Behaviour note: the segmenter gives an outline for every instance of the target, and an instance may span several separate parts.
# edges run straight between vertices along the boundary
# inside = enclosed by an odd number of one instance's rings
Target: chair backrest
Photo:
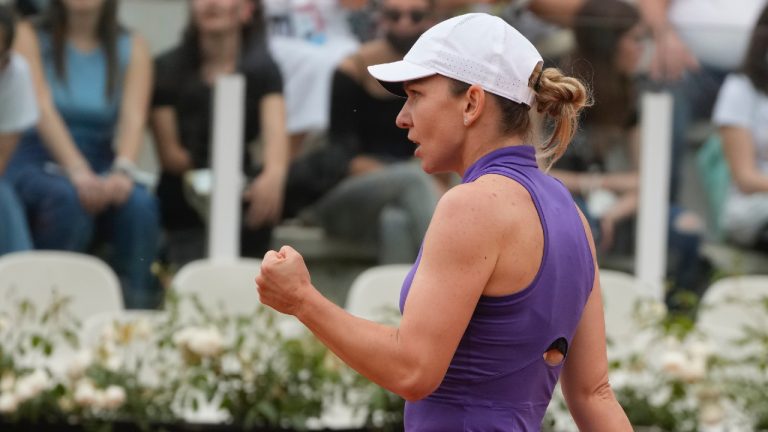
[[[172,280],[170,288],[182,297],[195,295],[206,308],[212,308],[234,315],[242,315],[254,312],[260,305],[255,279],[260,271],[261,259],[239,258],[234,260],[214,260],[204,259],[191,262],[182,267]],[[180,305],[180,314],[184,315],[194,313],[189,302],[182,301]]]
[[[635,318],[637,313],[641,313],[644,309],[640,309],[649,306],[654,307],[666,314],[665,306],[650,293],[654,292],[647,284],[630,274],[614,270],[600,269],[600,282],[603,299],[605,317],[606,333],[609,343],[614,346],[609,346],[609,352],[617,352],[624,348],[631,348],[633,339],[643,330],[643,323]]]
[[[747,326],[758,329],[768,329],[768,275],[750,275],[729,277],[715,281],[703,295],[699,309],[696,324],[696,328],[709,338],[713,345],[717,347],[720,355],[737,357],[745,352],[734,341],[747,335],[744,331]]]
[[[377,266],[367,269],[358,275],[353,282],[350,288],[345,305],[345,309],[352,314],[371,320],[383,321],[399,319],[398,307],[400,291],[404,280],[411,267],[411,264],[393,264]]]
[[[121,289],[117,276],[105,262],[93,256],[73,252],[59,251],[29,251],[6,254],[0,257],[0,309],[7,311],[15,306],[18,300],[25,299],[30,300],[39,310],[47,308],[53,300],[54,293],[71,299],[69,309],[80,321],[103,311],[115,311],[124,309]]]

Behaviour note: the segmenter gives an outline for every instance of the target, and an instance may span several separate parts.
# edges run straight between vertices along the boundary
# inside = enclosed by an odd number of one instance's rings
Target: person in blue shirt
[[[152,82],[152,63],[147,45],[141,37],[126,30],[117,23],[117,0],[53,0],[39,21],[19,26],[17,47],[30,63],[40,109],[40,120],[37,127],[25,132],[5,174],[20,196],[28,216],[35,248],[42,249],[88,251],[94,238],[110,242],[110,260],[122,283],[126,307],[151,307],[157,300],[150,269],[156,255],[159,232],[157,202],[146,188],[135,181],[135,162],[142,145]]]

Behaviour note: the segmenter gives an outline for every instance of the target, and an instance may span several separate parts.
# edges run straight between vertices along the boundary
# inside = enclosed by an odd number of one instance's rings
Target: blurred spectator
[[[27,63],[22,57],[11,50],[15,34],[15,21],[11,10],[6,6],[0,4],[0,176],[4,171],[7,163],[16,146],[20,133],[34,125],[38,117],[34,91]],[[4,179],[0,177],[0,255],[10,252],[32,249],[32,243],[23,209],[12,187]]]
[[[708,120],[719,89],[725,77],[729,72],[737,70],[746,51],[749,35],[766,0],[743,0],[735,3],[730,0],[638,0],[638,5],[646,22],[650,28],[655,47],[650,66],[650,77],[655,81],[667,86],[672,93],[674,101],[670,198],[673,203],[678,201],[681,187],[682,163],[688,142],[689,127],[696,121]]]
[[[332,73],[339,62],[357,48],[358,42],[352,31],[348,19],[349,10],[345,7],[362,7],[358,4],[353,4],[348,0],[342,2],[338,0],[265,0],[265,9],[269,26],[269,49],[280,69],[284,79],[287,116],[287,128],[291,136],[293,153],[300,153],[305,138],[312,133],[325,132],[328,126],[330,89]]]
[[[45,10],[48,6],[49,0],[15,0],[14,5],[17,12],[22,16],[31,16],[39,14]]]
[[[762,12],[754,29],[741,72],[729,74],[721,89],[714,109],[713,120],[719,129],[731,174],[732,181],[723,212],[723,227],[728,238],[739,245],[758,248],[768,252],[768,130],[766,126],[768,120],[768,6]]]
[[[308,213],[333,236],[363,242],[370,242],[378,246],[380,263],[410,262],[414,260],[438,198],[438,188],[433,178],[423,172],[418,164],[410,162],[416,146],[407,139],[407,132],[397,127],[394,121],[405,100],[390,95],[367,71],[366,66],[400,60],[422,33],[434,23],[432,13],[432,0],[383,0],[379,6],[380,25],[383,36],[362,45],[359,50],[342,61],[333,76],[332,86],[329,143],[324,151],[328,157],[324,166],[336,169],[330,181],[325,182],[328,173],[302,176],[294,170],[288,184],[304,178],[305,190],[311,189],[313,180],[333,187]],[[341,181],[335,187],[332,180]]]
[[[191,19],[180,44],[156,59],[156,80],[151,117],[151,122],[162,171],[157,189],[162,215],[162,223],[167,235],[167,257],[171,263],[180,265],[203,256],[205,249],[205,225],[200,216],[183,197],[183,175],[189,170],[210,167],[211,157],[210,150],[213,86],[218,76],[240,72],[246,80],[244,139],[244,171],[250,180],[244,194],[244,224],[241,234],[241,254],[261,258],[268,248],[273,224],[279,220],[283,204],[283,193],[288,160],[288,140],[285,128],[285,111],[280,72],[266,50],[259,2],[252,0],[195,0],[190,3]],[[255,166],[250,144],[261,136],[263,166]]]
[[[626,223],[632,221],[637,212],[639,179],[638,168],[637,100],[634,82],[643,49],[643,41],[646,31],[634,6],[619,0],[587,0],[577,15],[574,30],[577,48],[572,60],[575,74],[591,85],[596,103],[583,114],[582,129],[565,155],[556,165],[551,174],[561,179],[573,194],[593,226],[593,233],[602,252],[617,251],[617,235],[623,230],[632,236],[632,227]],[[673,271],[673,289],[669,301],[680,290],[696,291],[702,283],[697,279],[704,270],[699,258],[699,247],[703,226],[697,215],[674,206],[670,211],[668,240],[670,251],[670,267]]]
[[[159,299],[150,269],[156,255],[159,231],[156,201],[145,187],[134,182],[135,161],[142,144],[151,85],[151,61],[146,44],[141,37],[124,30],[117,22],[117,0],[52,0],[46,14],[32,26],[25,24],[19,26],[17,48],[29,61],[37,94],[41,117],[37,128],[25,132],[6,172],[25,206],[36,248],[87,251],[94,237],[111,243],[110,260],[122,282],[127,307],[152,307]]]

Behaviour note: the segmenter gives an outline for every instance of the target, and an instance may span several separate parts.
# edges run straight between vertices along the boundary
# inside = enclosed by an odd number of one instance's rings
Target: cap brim
[[[402,60],[394,62],[368,66],[368,70],[371,75],[379,81],[382,86],[390,92],[398,96],[405,97],[407,96],[401,83],[426,77],[437,74],[436,72],[421,66]]]

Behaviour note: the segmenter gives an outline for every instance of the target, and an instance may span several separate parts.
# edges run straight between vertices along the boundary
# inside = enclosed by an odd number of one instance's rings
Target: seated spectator
[[[6,6],[0,5],[0,176],[3,172],[16,146],[20,133],[34,125],[38,116],[34,91],[27,63],[22,57],[11,50],[15,34],[15,20],[11,10]],[[32,243],[23,209],[13,189],[4,179],[0,178],[0,240],[0,255],[10,252],[32,249]]]
[[[151,116],[151,123],[162,172],[157,189],[162,217],[162,223],[167,235],[167,258],[171,264],[178,265],[203,257],[205,252],[205,226],[201,217],[185,199],[183,192],[183,175],[190,170],[210,167],[211,157],[210,141],[212,134],[213,85],[219,76],[238,72],[245,77],[244,171],[250,180],[244,193],[244,214],[241,235],[241,254],[259,258],[268,250],[273,224],[279,220],[283,204],[284,183],[288,164],[288,139],[285,127],[285,112],[281,77],[278,69],[266,50],[258,0],[199,0],[191,3],[191,20],[179,45],[156,59],[156,79]],[[260,137],[262,142],[262,165],[256,165],[249,145]]]
[[[575,74],[593,86],[594,106],[586,111],[583,117],[582,130],[552,171],[570,190],[592,224],[596,242],[602,253],[617,251],[617,235],[622,229],[630,233],[629,246],[633,246],[631,224],[637,212],[639,179],[638,162],[637,99],[633,81],[643,50],[642,41],[645,35],[638,11],[630,4],[617,0],[587,0],[577,16],[575,27],[576,50],[572,59]],[[668,237],[671,267],[673,274],[673,288],[669,294],[669,302],[672,307],[678,293],[683,290],[698,291],[706,283],[699,277],[706,276],[698,253],[704,224],[694,213],[673,206],[670,210]]]
[[[324,227],[329,234],[341,238],[372,243],[378,246],[380,263],[413,262],[439,196],[438,184],[415,163],[410,162],[416,145],[408,140],[406,131],[397,127],[394,121],[405,100],[390,95],[367,71],[366,66],[400,60],[420,35],[434,23],[431,13],[432,0],[385,0],[380,3],[381,29],[384,36],[363,44],[355,53],[343,60],[334,73],[332,85],[328,154],[335,154],[338,159],[336,165],[339,183],[331,188],[306,214]],[[300,176],[293,172],[289,181],[289,195],[293,195],[292,185]],[[311,188],[312,178],[307,178],[305,191]]]
[[[51,0],[46,14],[32,26],[20,24],[17,42],[18,51],[25,56],[30,65],[40,108],[40,118],[37,128],[26,130],[5,173],[21,198],[28,216],[35,248],[88,251],[94,238],[110,243],[109,260],[121,279],[126,307],[141,308],[156,306],[159,296],[150,270],[156,256],[159,232],[156,201],[146,188],[134,181],[135,161],[141,147],[151,87],[151,60],[147,46],[142,38],[123,29],[117,22],[117,0],[86,2]]]
[[[304,141],[309,134],[326,132],[328,127],[330,87],[333,72],[337,64],[356,49],[359,44],[348,22],[349,9],[363,7],[348,0],[264,0],[269,28],[268,40],[270,52],[281,70],[284,81],[288,131],[291,136],[293,152],[300,153]]]
[[[672,152],[670,175],[670,198],[673,203],[680,202],[680,193],[684,188],[683,164],[690,139],[689,129],[696,123],[710,119],[717,94],[727,74],[738,70],[746,51],[750,32],[767,0],[740,0],[737,5],[727,0],[690,0],[680,1],[637,0],[636,4],[649,28],[654,47],[649,66],[649,75],[657,86],[664,85],[673,97]]]
[[[732,181],[725,203],[722,216],[723,229],[728,239],[739,245],[768,251],[768,131],[766,127],[768,120],[768,65],[765,60],[768,55],[768,6],[762,11],[753,33],[741,72],[729,74],[719,93],[713,115],[713,121],[719,127],[724,153],[730,169]]]

